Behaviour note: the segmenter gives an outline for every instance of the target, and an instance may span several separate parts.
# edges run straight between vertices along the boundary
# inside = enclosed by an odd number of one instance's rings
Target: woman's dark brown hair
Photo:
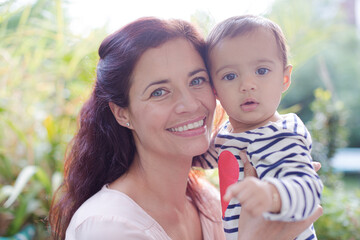
[[[55,194],[49,218],[53,239],[64,239],[66,230],[74,213],[84,202],[101,189],[104,184],[114,181],[126,172],[132,163],[136,148],[131,131],[127,128],[120,126],[115,119],[109,107],[109,103],[112,102],[123,108],[129,107],[129,90],[131,86],[132,72],[138,60],[146,50],[158,47],[171,39],[180,38],[187,39],[204,59],[205,52],[205,44],[203,39],[190,23],[180,20],[162,20],[155,18],[142,18],[127,25],[104,39],[98,51],[100,59],[97,65],[97,75],[93,91],[89,100],[84,104],[79,117],[79,129],[70,146],[70,150],[65,159],[64,180],[62,185]]]

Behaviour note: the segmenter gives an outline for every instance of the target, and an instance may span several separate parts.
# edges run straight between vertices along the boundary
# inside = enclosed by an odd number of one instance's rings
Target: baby
[[[280,115],[277,111],[282,95],[288,88],[291,82],[291,76],[292,66],[288,64],[285,38],[279,26],[266,18],[246,15],[227,19],[216,26],[211,32],[207,40],[208,48],[207,62],[216,96],[230,118],[220,128],[208,152],[200,156],[201,162],[211,168],[219,166],[220,190],[222,197],[223,216],[225,232],[228,239],[237,239],[238,224],[241,208],[248,211],[254,215],[261,215],[270,220],[296,221],[305,219],[313,213],[319,203],[323,185],[311,164],[312,159],[310,154],[312,143],[311,136],[302,121],[293,113]],[[243,164],[240,155],[240,151],[246,151],[247,158],[256,169],[259,179],[249,177],[244,179]],[[311,226],[295,239],[316,239],[315,229]],[[229,175],[234,175],[236,171],[236,182],[226,194],[223,184]]]

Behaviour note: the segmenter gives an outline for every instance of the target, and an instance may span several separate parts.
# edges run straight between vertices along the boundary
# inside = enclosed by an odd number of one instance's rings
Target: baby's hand
[[[265,212],[277,212],[281,210],[277,203],[273,201],[273,194],[278,194],[277,189],[270,183],[262,181],[257,178],[253,177],[246,177],[245,179],[228,187],[228,188],[224,197],[225,200],[230,200],[231,198],[235,198],[241,203],[241,207],[247,210],[250,214],[254,216],[258,216]]]

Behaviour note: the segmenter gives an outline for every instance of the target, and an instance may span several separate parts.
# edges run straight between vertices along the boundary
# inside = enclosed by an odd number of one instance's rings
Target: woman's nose
[[[177,94],[176,104],[176,108],[175,108],[177,113],[190,112],[192,112],[198,110],[198,109],[201,104],[200,100],[193,92],[189,91],[183,91]]]

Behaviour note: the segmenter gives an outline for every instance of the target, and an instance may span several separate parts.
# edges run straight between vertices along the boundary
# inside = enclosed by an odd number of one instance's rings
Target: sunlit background
[[[95,1],[83,0],[0,0],[0,240],[17,234],[23,239],[44,239],[48,238],[47,217],[52,195],[62,180],[63,162],[66,147],[76,131],[77,125],[76,119],[82,105],[87,98],[94,80],[98,46],[105,36],[139,17],[154,16],[161,18],[179,18],[192,22],[206,35],[215,24],[229,17],[244,14],[256,14],[265,16],[279,24],[285,33],[290,51],[290,62],[294,67],[290,89],[284,94],[280,108],[281,113],[295,112],[301,117],[311,132],[313,140],[313,159],[322,163],[320,175],[325,185],[323,196],[324,215],[314,224],[319,239],[343,239],[360,240],[360,62],[360,0],[226,0],[222,1],[196,0],[169,1],[109,0]],[[217,185],[217,172],[206,172],[207,179]]]
[[[272,0],[258,0],[250,1],[228,0],[223,2],[212,0],[198,0],[196,1],[192,0],[174,1],[164,0],[146,1],[142,0],[126,1],[107,0],[101,1],[74,0],[69,2],[69,13],[72,19],[73,29],[76,31],[81,31],[95,27],[100,27],[107,23],[110,31],[115,30],[121,26],[140,17],[147,16],[154,16],[162,18],[178,18],[190,21],[192,16],[197,12],[203,12],[207,14],[216,22],[223,20],[231,16],[247,13],[258,14],[262,14],[270,10]]]

